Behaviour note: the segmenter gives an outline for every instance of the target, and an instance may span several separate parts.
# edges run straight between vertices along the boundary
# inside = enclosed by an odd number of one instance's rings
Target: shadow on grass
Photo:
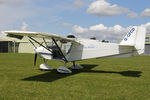
[[[142,72],[140,71],[123,71],[119,72],[111,71],[105,71],[97,70],[93,70],[91,69],[95,67],[98,65],[94,65],[85,64],[81,65],[85,68],[81,70],[73,70],[72,74],[62,74],[58,73],[56,69],[52,71],[49,72],[48,70],[46,73],[34,76],[33,76],[26,78],[25,78],[21,80],[28,81],[39,81],[46,82],[50,82],[63,78],[74,75],[80,73],[110,73],[119,74],[123,76],[132,77],[140,77]]]

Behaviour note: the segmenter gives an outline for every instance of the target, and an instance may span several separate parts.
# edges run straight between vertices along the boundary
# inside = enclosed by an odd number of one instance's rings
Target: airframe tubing
[[[29,38],[37,43],[41,46],[48,50],[48,51],[52,52],[52,51],[40,43],[34,39],[28,36]]]
[[[52,39],[57,47],[59,51],[63,57],[66,63],[68,62],[68,61],[64,55],[56,42],[56,41],[53,37]]]

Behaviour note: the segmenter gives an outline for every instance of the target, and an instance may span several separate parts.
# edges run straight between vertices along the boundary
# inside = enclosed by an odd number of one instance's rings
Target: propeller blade
[[[37,55],[37,53],[35,53],[34,62],[34,67],[36,65]]]

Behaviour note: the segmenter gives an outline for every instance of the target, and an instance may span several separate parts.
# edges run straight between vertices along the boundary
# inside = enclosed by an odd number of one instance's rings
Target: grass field
[[[50,71],[40,71],[38,66],[42,63],[42,59],[38,58],[37,66],[33,66],[33,56],[35,55],[29,54],[0,54],[0,100],[150,100],[150,56],[141,56],[129,58],[114,58],[92,59],[79,62],[84,68],[83,70],[75,71],[71,74],[60,74],[56,72],[57,67],[64,64],[61,62],[53,61],[49,61],[48,64],[54,67],[56,70]],[[67,64],[68,67],[71,63]]]

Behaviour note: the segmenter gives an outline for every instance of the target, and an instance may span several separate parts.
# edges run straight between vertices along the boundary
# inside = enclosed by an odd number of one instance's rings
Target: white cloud
[[[134,12],[131,11],[127,8],[116,5],[117,4],[112,5],[108,2],[105,0],[96,0],[98,1],[93,1],[95,2],[91,3],[87,10],[87,13],[93,14],[99,16],[112,16],[122,14],[128,14],[126,15],[132,18],[138,17],[138,15]]]
[[[141,14],[141,17],[150,17],[150,8],[146,8]]]
[[[73,24],[65,23],[57,23],[56,26],[65,27],[71,27],[72,25]]]
[[[77,7],[81,7],[85,4],[80,0],[74,0],[76,1],[72,4]]]
[[[27,25],[25,21],[24,23],[23,21],[21,29],[24,31],[26,31],[28,27],[28,23]]]
[[[88,28],[84,28],[80,26],[77,25],[73,26],[72,31],[72,33],[70,33],[80,37],[87,38],[95,37],[99,40],[107,40],[113,42],[119,42],[126,34],[127,33],[128,33],[133,26],[123,27],[120,25],[115,25],[111,27],[108,27],[102,24],[98,24],[100,25],[95,25]],[[143,26],[147,29],[146,30],[147,34],[150,34],[150,22],[149,22],[145,24],[140,25]]]
[[[3,4],[15,6],[23,6],[24,5],[24,1],[18,0],[0,0],[0,4]]]
[[[104,24],[98,24],[100,25],[96,25],[89,27],[91,28],[84,28],[80,26],[77,25],[73,26],[72,30],[72,34],[74,34],[74,35],[86,38],[96,37],[98,40],[104,40],[102,39],[112,41],[114,42],[117,42],[123,38],[124,34],[128,32],[129,29],[127,28],[123,28],[122,26],[118,25],[116,25],[112,27],[108,27],[103,25]]]
[[[142,26],[146,27],[146,30],[147,34],[150,34],[150,22],[149,22],[145,24],[142,24]]]
[[[107,40],[113,42],[119,42],[126,34],[132,27],[132,26],[127,27],[123,27],[119,25],[115,25],[111,27],[104,26],[103,24],[99,24],[99,25],[92,26],[89,28],[84,28],[80,26],[75,25],[72,30],[72,34],[73,34],[80,37],[87,38],[95,37],[99,40]],[[142,25],[142,27],[143,25],[146,29],[147,34],[150,34],[150,22],[147,23]]]
[[[17,29],[20,29],[21,26],[19,25],[24,21],[31,20],[31,21],[35,19],[42,19],[37,21],[35,23],[35,21],[31,24],[41,25],[43,23],[47,23],[53,19],[54,22],[56,20],[53,18],[51,18],[52,8],[43,6],[40,6],[34,3],[33,0],[25,0],[27,1],[19,0],[0,0],[0,25],[1,23],[0,28],[0,30],[12,29],[16,29],[17,26]],[[21,5],[21,2],[25,3],[23,4],[25,5]],[[14,6],[16,5],[18,4],[18,6]],[[40,24],[39,22],[40,20]]]
[[[91,30],[97,31],[100,30],[104,30],[108,28],[106,27],[102,24],[98,24],[100,25],[91,26],[90,29]]]
[[[127,17],[128,16],[131,18],[138,18],[140,16],[138,14],[129,10],[125,13],[127,13]]]
[[[72,29],[73,33],[81,34],[84,33],[88,32],[88,30],[89,29],[85,28],[80,27],[82,26],[74,25]]]
[[[2,26],[5,27],[5,25],[11,24],[15,22],[23,19],[32,17],[34,13],[21,7],[17,8],[19,7],[14,7],[2,5],[0,7],[0,18],[1,28]]]

